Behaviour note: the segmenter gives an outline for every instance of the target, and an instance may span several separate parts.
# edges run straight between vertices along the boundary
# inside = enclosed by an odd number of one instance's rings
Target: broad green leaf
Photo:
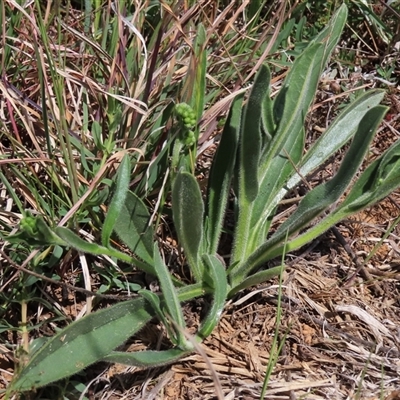
[[[204,207],[201,194],[200,189],[196,180],[192,175],[186,172],[179,172],[174,183],[172,193],[172,202],[173,218],[179,241],[183,248],[189,264],[197,282],[202,282],[203,278],[203,269],[200,258],[199,252],[203,237],[203,221]]]
[[[25,391],[41,387],[55,381],[62,379],[78,372],[90,365],[104,358],[131,336],[140,330],[154,316],[152,308],[142,297],[133,300],[122,302],[105,309],[90,314],[79,320],[74,322],[48,340],[40,349],[33,354],[31,358],[12,382],[12,390],[19,391]],[[197,284],[178,289],[179,301],[185,301],[203,295],[206,289]]]
[[[223,310],[225,306],[228,289],[226,270],[219,259],[213,255],[203,255],[202,258],[206,269],[206,273],[209,277],[208,281],[212,288],[212,292],[213,300],[212,305],[207,315],[201,323],[197,336],[201,339],[203,339],[209,336],[219,321]]]
[[[209,254],[215,254],[217,249],[222,227],[224,215],[230,190],[231,181],[236,158],[241,118],[243,95],[235,97],[226,122],[224,128],[221,139],[214,157],[209,176],[208,186],[207,205],[205,221],[205,252]]]
[[[380,157],[376,160],[363,172],[342,204],[339,209],[342,213],[342,209],[352,213],[356,212],[379,201],[388,195],[398,187],[400,183],[400,140],[398,140]]]
[[[143,327],[152,317],[150,308],[144,300],[140,298],[131,301],[120,303],[114,306],[91,314],[71,324],[48,340],[32,357],[12,384],[12,389],[16,391],[25,391],[40,387],[74,374],[106,356],[114,349]]]
[[[309,223],[331,205],[338,200],[350,183],[360,166],[378,127],[386,112],[387,108],[383,106],[377,106],[367,112],[361,121],[353,140],[341,164],[337,173],[331,180],[316,187],[312,190],[303,198],[295,212],[281,225],[272,237],[271,241],[284,239],[287,234],[289,236],[298,231]]]
[[[125,200],[129,188],[130,174],[130,162],[129,157],[125,155],[118,170],[116,185],[115,191],[110,204],[108,210],[102,229],[102,243],[104,247],[108,247],[113,229],[120,213],[123,207]]]
[[[266,243],[262,245],[250,256],[246,262],[238,266],[231,272],[232,278],[232,286],[237,286],[248,274],[252,270],[273,257],[281,253],[274,252],[276,248],[282,249],[282,245],[287,235],[290,236],[304,227],[312,221],[332,204],[337,201],[349,184],[351,180],[357,171],[361,163],[378,126],[387,110],[385,106],[377,106],[367,112],[361,121],[350,147],[343,160],[336,175],[329,181],[316,187],[305,196],[294,213],[282,224],[271,238]],[[287,246],[288,251],[293,249],[289,242]],[[329,229],[331,225],[325,225],[325,230]]]
[[[320,76],[318,72],[323,58],[325,49],[322,44],[317,43],[307,47],[303,53],[296,59],[279,93],[274,101],[274,114],[277,125],[277,129],[271,144],[264,153],[264,157],[261,161],[260,172],[262,179],[268,174],[268,170],[271,160],[282,151],[284,144],[288,145],[296,140],[297,135],[301,133],[304,127],[305,119],[315,95]]]
[[[379,104],[384,96],[384,92],[379,90],[373,90],[365,93],[344,109],[342,113],[338,116],[324,134],[315,142],[301,161],[301,165],[298,166],[299,175],[297,171],[284,161],[285,157],[284,155],[277,156],[279,159],[274,161],[269,171],[269,173],[260,184],[260,197],[254,206],[253,219],[257,225],[252,231],[253,236],[258,232],[260,237],[266,237],[267,233],[265,229],[269,227],[269,220],[275,208],[289,190],[299,183],[301,177],[305,177],[322,164],[353,137],[361,120],[368,110]],[[292,149],[288,149],[285,145],[285,149],[296,166],[299,161],[298,154],[299,147]],[[284,177],[292,176],[284,187]],[[259,226],[265,226],[264,230],[260,230]],[[270,179],[270,176],[278,177],[275,179]],[[278,193],[274,190],[281,188]],[[281,165],[277,162],[281,160]]]
[[[268,180],[272,179],[272,186],[276,178],[270,170],[273,161],[280,163],[281,160],[274,158],[286,155],[281,153],[284,145],[289,152],[303,139],[298,137],[304,132],[304,125],[305,117],[315,95],[319,77],[314,70],[318,71],[323,55],[324,49],[322,44],[315,44],[310,46],[297,58],[286,79],[280,92],[274,102],[274,117],[277,124],[277,129],[271,141],[267,140],[260,159],[260,133],[251,140],[249,133],[248,140],[240,138],[241,142],[247,143],[247,153],[241,152],[242,161],[239,162],[239,215],[236,227],[232,263],[238,263],[238,269],[255,250],[261,237],[261,232],[265,230],[263,224],[269,224],[267,219],[256,221],[258,217],[264,214],[263,210],[269,206],[267,199],[264,200],[265,193],[268,192]],[[261,112],[263,98],[259,98],[259,107],[254,106],[254,111],[248,116],[256,122],[257,111]],[[243,179],[247,175],[242,171],[246,166],[248,162],[250,166],[248,176],[256,175],[256,179]],[[257,189],[252,189],[250,198],[245,192],[250,185],[257,185]],[[252,169],[255,158],[257,162],[256,172]],[[262,76],[269,81],[269,73],[265,72]],[[242,124],[242,134],[246,135],[245,124]],[[255,141],[255,149],[252,155],[251,145]],[[261,223],[254,232],[254,223]],[[252,197],[258,193],[260,198]],[[293,155],[295,162],[298,156]],[[252,204],[249,200],[255,200]]]
[[[186,356],[190,354],[190,351],[183,350],[174,348],[174,349],[165,350],[161,351],[154,351],[124,352],[119,352],[113,351],[107,356],[103,358],[103,361],[120,364],[134,366],[142,368],[152,368],[167,365],[173,363]]]
[[[305,177],[311,172],[324,163],[330,157],[353,137],[361,120],[369,109],[373,108],[381,102],[384,96],[385,92],[381,90],[372,90],[363,94],[350,104],[343,110],[329,127],[311,147],[303,159],[299,171],[301,176]],[[285,195],[287,191],[294,187],[301,179],[299,175],[295,173],[288,183],[287,188],[279,193],[279,200]]]
[[[283,86],[274,102],[274,111],[275,119],[279,125],[274,142],[272,146],[274,150],[270,152],[270,159],[279,153],[284,143],[291,143],[286,137],[288,135],[297,135],[301,127],[304,126],[304,120],[315,94],[319,78],[334,48],[337,44],[347,19],[347,8],[344,3],[334,15],[326,28],[318,34],[301,55],[297,58],[286,79]],[[265,165],[268,165],[268,158]]]
[[[154,233],[152,227],[149,225],[150,215],[146,206],[133,192],[129,191],[126,195],[126,197],[117,219],[114,230],[117,235],[133,253],[144,261],[149,264],[153,264],[153,251]]]
[[[267,133],[263,131],[262,112],[263,114],[263,103],[266,96],[269,96],[270,74],[268,67],[263,64],[257,74],[247,102],[242,114],[241,128],[240,131],[238,159],[236,160],[235,171],[237,176],[239,213],[237,223],[235,229],[235,234],[232,258],[232,263],[242,262],[246,258],[252,249],[249,243],[251,217],[253,202],[257,197],[259,190],[259,165],[263,142],[270,142],[270,137],[266,137]]]
[[[398,141],[366,169],[355,183],[347,196],[337,209],[304,233],[287,244],[287,250],[292,251],[304,245],[322,234],[330,227],[336,224],[340,221],[378,202],[395,190],[400,187],[400,141]],[[282,249],[278,247],[269,255],[272,257],[279,254]]]
[[[240,145],[239,149],[240,155],[239,160],[239,196],[244,196],[248,202],[252,202],[257,196],[259,184],[258,181],[258,170],[262,144],[262,116],[264,97],[269,96],[270,76],[269,70],[265,65],[261,65],[260,69],[257,74],[242,115],[242,119]]]
[[[272,221],[273,212],[277,206],[276,195],[287,182],[288,177],[292,175],[302,155],[304,147],[304,129],[291,143],[286,143],[280,154],[273,158],[269,168],[269,172],[260,183],[260,190],[259,195],[255,201],[253,206],[250,233],[251,237],[250,241],[253,251],[264,242],[268,234],[269,228]]]

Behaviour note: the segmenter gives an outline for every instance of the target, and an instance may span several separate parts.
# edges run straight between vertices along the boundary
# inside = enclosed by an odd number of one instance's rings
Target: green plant
[[[153,228],[149,224],[150,215],[143,201],[129,189],[131,163],[126,155],[119,168],[115,190],[102,228],[101,245],[86,242],[69,229],[60,226],[50,230],[40,218],[23,223],[25,238],[9,236],[7,240],[29,240],[30,231],[41,241],[71,247],[80,251],[97,255],[105,254],[133,265],[156,277],[160,281],[161,294],[140,290],[139,297],[96,312],[73,323],[52,337],[39,349],[33,352],[11,385],[10,390],[23,391],[42,386],[73,374],[100,360],[149,367],[170,363],[194,350],[192,339],[199,342],[209,335],[217,324],[227,299],[241,291],[279,274],[283,267],[263,269],[264,262],[303,246],[341,220],[377,202],[400,185],[400,142],[396,142],[392,147],[367,167],[360,175],[356,175],[387,108],[379,105],[384,93],[376,90],[365,93],[344,109],[321,137],[304,155],[304,124],[307,113],[316,93],[319,77],[339,38],[346,20],[347,10],[343,4],[327,27],[313,40],[296,60],[276,98],[270,99],[270,73],[266,66],[261,66],[245,105],[242,94],[234,100],[211,168],[207,194],[204,201],[195,176],[186,170],[177,171],[172,188],[172,211],[174,225],[195,283],[186,284],[170,273],[154,240]],[[282,199],[307,176],[347,143],[351,139],[351,143],[336,175],[328,181],[310,190],[300,202],[295,212],[271,234],[270,229],[276,209]],[[156,315],[166,328],[173,347],[169,350],[128,353],[114,350],[149,321]],[[185,333],[185,322],[180,302],[204,295],[212,296],[212,305],[193,338],[189,341]],[[232,253],[227,267],[217,254],[225,211],[232,188],[234,192],[236,220]],[[112,247],[110,241],[113,230],[134,255],[128,255]]]

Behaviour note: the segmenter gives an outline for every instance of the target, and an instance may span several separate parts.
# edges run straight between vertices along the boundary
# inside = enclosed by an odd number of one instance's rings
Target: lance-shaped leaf
[[[126,197],[117,219],[114,230],[117,235],[133,253],[144,261],[149,264],[153,264],[153,251],[154,233],[152,227],[149,225],[150,215],[147,208],[144,204],[141,199],[136,196],[137,195],[130,191],[126,195]]]
[[[165,315],[161,317],[169,332],[172,342],[184,350],[188,350],[192,348],[191,344],[186,339],[183,333],[186,327],[182,309],[180,303],[177,292],[172,282],[171,275],[160,254],[157,243],[154,243],[154,266],[160,285],[163,296],[161,303],[161,312]]]
[[[304,227],[313,220],[332,204],[337,201],[349,184],[351,180],[357,171],[361,163],[378,126],[387,110],[387,108],[382,106],[377,106],[368,111],[362,120],[349,149],[345,156],[335,177],[323,184],[318,186],[309,192],[303,199],[294,213],[282,224],[271,238],[264,244],[259,247],[248,259],[245,263],[236,267],[232,273],[232,286],[237,286],[248,274],[253,269],[259,266],[276,254],[275,250],[279,247],[281,249],[287,235],[290,236]],[[288,243],[288,249],[292,250]],[[330,229],[327,225],[325,230]]]
[[[278,126],[276,137],[272,145],[273,149],[265,161],[265,166],[269,165],[269,160],[281,151],[282,146],[291,141],[287,136],[299,134],[300,128],[304,126],[304,120],[315,94],[319,78],[326,63],[338,41],[345,25],[347,17],[347,9],[346,5],[342,5],[334,15],[325,29],[320,32],[314,40],[310,43],[302,54],[297,58],[286,79],[283,86],[274,102],[274,118]]]
[[[304,177],[321,165],[352,138],[355,133],[360,122],[368,110],[378,105],[383,99],[385,92],[381,90],[372,90],[363,94],[350,104],[343,110],[329,127],[311,147],[303,159],[299,168],[300,175]],[[287,188],[282,191],[279,195],[279,200],[286,194],[287,190],[292,189],[301,179],[297,171],[287,184]]]
[[[128,263],[133,264],[148,273],[154,275],[154,270],[152,265],[143,262],[115,249],[111,247],[107,247],[101,246],[95,243],[90,243],[84,240],[77,235],[69,229],[64,227],[55,227],[54,232],[64,241],[63,244],[65,246],[69,246],[79,251],[86,253],[97,255],[106,255],[120,259],[120,260]]]
[[[239,134],[242,107],[243,95],[235,97],[233,102],[224,128],[221,139],[214,157],[209,177],[208,187],[206,216],[205,219],[205,252],[209,254],[215,254],[217,249],[222,227],[224,215],[228,199],[233,171],[235,165]]]
[[[203,238],[203,226],[204,206],[199,186],[195,178],[190,174],[186,172],[179,172],[174,183],[172,193],[172,204],[173,218],[179,241],[183,248],[189,264],[197,282],[202,282],[203,276],[203,268],[201,262],[199,253]]]
[[[264,193],[265,199],[263,203],[259,198],[254,207],[253,218],[257,226],[264,225],[267,229],[268,218],[278,204],[290,189],[294,188],[298,184],[302,177],[306,177],[310,173],[320,166],[353,137],[361,120],[368,111],[379,104],[383,100],[384,92],[380,90],[371,90],[362,95],[344,109],[319,139],[315,142],[302,159],[300,165],[295,169],[283,162],[284,156],[280,156],[282,165],[275,161],[269,175],[279,178],[272,180],[267,176],[261,183],[260,193]],[[291,149],[287,151],[296,167],[298,162],[294,155],[295,149]],[[285,186],[282,177],[292,176]],[[267,235],[264,228],[260,235],[265,238]],[[252,230],[253,234],[261,230],[257,227]],[[280,189],[277,194],[273,189],[274,187]],[[285,173],[284,168],[287,168],[287,174]]]
[[[324,54],[325,49],[322,44],[317,43],[307,47],[305,51],[296,59],[279,93],[274,101],[274,115],[277,125],[277,129],[270,146],[264,150],[260,166],[260,174],[262,180],[268,173],[268,169],[272,159],[281,152],[284,145],[290,145],[302,131],[307,113],[314,98],[319,80],[319,67]]]
[[[236,228],[232,263],[238,263],[238,269],[255,250],[260,243],[262,233],[266,230],[264,224],[270,223],[265,219],[261,221],[261,225],[254,230],[254,224],[259,224],[259,217],[265,214],[263,210],[269,206],[268,199],[263,200],[266,192],[269,197],[269,185],[268,180],[276,181],[275,167],[281,165],[281,160],[275,157],[285,157],[285,154],[280,154],[285,145],[287,151],[294,151],[298,154],[298,144],[304,139],[299,137],[304,131],[304,120],[315,94],[319,78],[314,69],[318,71],[324,52],[323,44],[314,44],[306,49],[296,60],[288,75],[280,92],[274,102],[274,118],[277,124],[277,128],[271,140],[267,140],[260,159],[260,155],[256,149],[253,156],[251,148],[250,136],[247,144],[248,148],[247,154],[242,154],[242,159],[238,162],[240,180],[239,181],[239,216]],[[247,164],[253,165],[255,158],[257,161],[256,180],[244,181],[245,174],[243,171]],[[251,193],[258,193],[260,197],[250,197],[243,193],[251,183],[258,186]],[[264,73],[264,78],[268,79],[270,74]],[[298,158],[294,153],[293,155],[294,161]],[[262,97],[259,105],[262,109]],[[284,168],[280,173],[288,171]],[[255,139],[256,147],[259,142]],[[290,172],[292,168],[288,163]],[[248,171],[253,171],[252,166]],[[247,132],[243,131],[243,135]]]
[[[48,340],[45,345],[35,353],[12,384],[13,391],[24,391],[40,387],[76,373],[109,354],[114,349],[143,327],[152,317],[150,308],[143,299],[137,299],[121,303],[109,308],[91,314],[71,324]]]
[[[291,251],[303,246],[323,233],[332,226],[354,214],[378,202],[395,190],[400,187],[400,141],[397,141],[380,157],[367,167],[355,183],[346,197],[339,207],[301,235],[288,242],[286,246],[287,251]],[[283,246],[272,249],[274,250],[268,253],[270,259],[282,253]]]
[[[280,154],[274,157],[269,167],[269,172],[260,183],[260,190],[259,195],[253,205],[250,233],[251,237],[250,241],[254,251],[257,247],[265,241],[272,219],[273,212],[277,205],[276,199],[276,195],[285,184],[295,169],[302,155],[304,147],[304,130],[302,130],[295,140],[285,144]]]
[[[203,255],[203,260],[206,270],[206,274],[208,275],[208,279],[206,279],[211,286],[213,299],[212,305],[207,315],[201,323],[197,336],[198,338],[203,339],[209,336],[219,321],[223,310],[225,306],[228,289],[226,270],[219,259],[213,255]]]
[[[296,60],[289,73],[280,92],[274,102],[274,113],[270,112],[270,103],[265,100],[263,106],[263,123],[264,129],[273,132],[273,140],[263,147],[259,172],[259,194],[253,207],[249,231],[251,236],[248,246],[252,247],[252,251],[263,242],[268,232],[272,214],[277,204],[285,194],[287,188],[281,189],[290,177],[294,175],[298,183],[300,176],[295,171],[303,152],[305,117],[314,98],[320,75],[328,58],[339,39],[346,20],[347,10],[345,6],[340,8],[333,18],[331,22],[306,49]]]
[[[154,316],[152,307],[142,297],[132,300],[120,303],[88,315],[81,319],[74,322],[48,340],[40,349],[36,351],[11,384],[12,391],[26,391],[41,387],[79,372],[88,366],[104,358],[131,336],[140,330]],[[179,301],[185,301],[203,295],[206,288],[197,284],[178,289]]]
[[[353,186],[352,189],[338,210],[340,212],[349,212],[354,213],[379,201],[388,195],[400,185],[400,140],[398,140],[380,157],[371,164],[362,174]]]
[[[344,2],[338,9],[332,17],[330,21],[326,27],[313,39],[313,42],[318,43],[325,43],[325,50],[324,57],[322,60],[318,74],[320,75],[328,60],[333,50],[337,44],[347,20],[348,11],[347,7]]]
[[[328,229],[326,228],[332,226],[340,221],[378,202],[395,190],[400,187],[400,140],[394,144],[380,157],[371,164],[360,176],[345,199],[335,211],[330,214],[324,219],[300,236],[288,243],[290,250],[298,248],[309,242],[320,235]]]
[[[257,195],[258,191],[258,170],[262,145],[262,114],[264,97],[269,96],[270,76],[269,70],[265,65],[261,65],[260,69],[257,74],[247,102],[243,112],[241,127],[239,167],[239,196],[244,196],[248,202],[253,201]]]
[[[259,192],[259,167],[260,159],[263,143],[268,147],[267,143],[271,142],[271,134],[265,131],[265,125],[262,120],[263,108],[263,104],[266,96],[269,96],[270,74],[268,67],[263,64],[257,74],[246,105],[243,111],[241,124],[239,144],[239,155],[235,167],[237,179],[239,211],[238,221],[236,225],[235,232],[234,246],[231,263],[242,262],[247,256],[253,250],[249,242],[251,217],[253,202],[256,199]]]
[[[115,191],[110,204],[108,210],[102,229],[102,243],[104,247],[109,247],[110,238],[116,222],[121,211],[123,207],[128,190],[129,186],[130,176],[130,162],[129,157],[125,155],[118,170]]]
[[[107,356],[103,358],[103,361],[120,364],[134,366],[142,368],[153,368],[166,365],[173,363],[186,356],[190,354],[190,351],[181,350],[181,349],[174,348],[174,349],[165,350],[161,351],[156,351],[148,350],[150,351],[130,352],[121,352],[113,351]]]
[[[287,235],[289,236],[298,231],[309,223],[331,205],[338,200],[350,183],[361,164],[378,127],[382,119],[387,110],[385,106],[377,106],[368,111],[362,120],[351,144],[342,162],[336,175],[329,181],[318,186],[306,194],[296,210],[278,229],[272,237],[270,241],[279,240],[283,240]]]

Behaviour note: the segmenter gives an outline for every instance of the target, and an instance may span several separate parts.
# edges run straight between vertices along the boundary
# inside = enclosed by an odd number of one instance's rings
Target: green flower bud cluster
[[[56,244],[59,245],[67,245],[64,241],[54,233],[41,216],[33,217],[28,211],[22,219],[19,224],[20,229],[16,234],[7,236],[7,241],[11,243],[19,243],[22,241],[32,246]]]
[[[183,141],[184,144],[189,147],[193,145],[195,142],[195,133],[192,131],[188,131],[185,136],[184,140]]]
[[[195,134],[193,129],[196,125],[196,115],[192,107],[186,103],[180,103],[175,106],[175,110],[178,120],[183,124],[183,130],[181,140],[186,146],[192,146],[195,142]]]
[[[29,215],[25,217],[20,221],[20,229],[30,236],[34,238],[34,237],[39,235],[38,234],[37,218],[33,217]]]
[[[175,106],[175,111],[179,120],[183,123],[184,127],[188,129],[189,130],[195,127],[196,123],[196,116],[194,111],[191,106],[185,103],[180,103]]]

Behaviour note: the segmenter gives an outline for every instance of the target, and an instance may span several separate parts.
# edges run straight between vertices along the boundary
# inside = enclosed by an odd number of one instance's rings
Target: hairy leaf
[[[208,198],[205,221],[205,252],[209,254],[216,254],[218,243],[220,237],[224,215],[230,190],[230,185],[235,164],[239,135],[243,95],[239,95],[233,102],[222,134],[221,140],[216,151],[210,172],[208,190]]]
[[[197,336],[202,339],[203,339],[209,336],[219,321],[223,310],[225,306],[228,288],[225,268],[217,257],[212,255],[203,255],[203,261],[206,268],[206,273],[209,277],[209,284],[211,285],[212,289],[213,300],[212,305],[206,317],[201,323]]]
[[[107,356],[103,358],[103,361],[139,367],[142,368],[152,368],[167,365],[173,363],[186,356],[190,354],[190,352],[179,349],[174,348],[174,349],[165,350],[161,351],[155,351],[125,352],[118,352],[116,351],[112,352]]]
[[[150,215],[147,208],[141,199],[136,196],[133,192],[129,191],[126,195],[126,197],[117,219],[114,230],[117,235],[132,252],[148,264],[153,264],[153,251],[154,233],[152,227],[149,225]]]
[[[201,282],[203,278],[203,267],[202,267],[199,253],[203,237],[203,221],[204,207],[201,194],[200,189],[196,180],[192,175],[186,172],[179,172],[174,183],[172,193],[172,199],[173,219],[180,243],[185,251],[186,256],[195,278],[197,282]]]
[[[102,229],[102,243],[104,247],[109,247],[110,238],[114,227],[120,213],[123,207],[128,190],[129,186],[130,176],[130,162],[129,157],[125,155],[118,170],[116,185],[115,191],[110,204],[108,210]]]

